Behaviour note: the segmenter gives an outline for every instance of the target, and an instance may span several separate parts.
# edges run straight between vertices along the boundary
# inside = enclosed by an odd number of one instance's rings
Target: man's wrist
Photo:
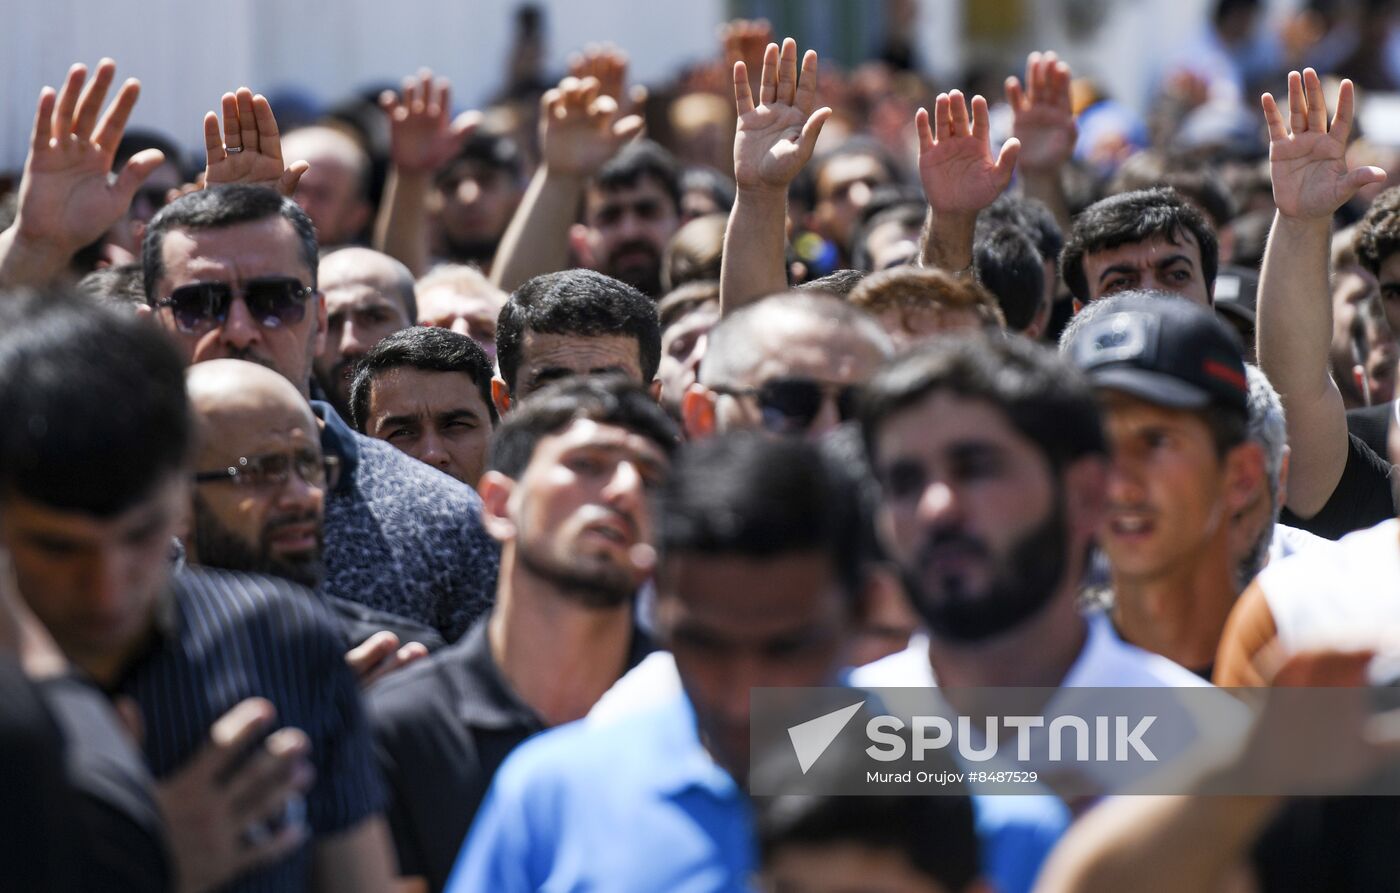
[[[43,285],[66,266],[74,251],[52,239],[36,238],[26,233],[21,220],[16,220],[15,224],[0,234],[0,286]]]

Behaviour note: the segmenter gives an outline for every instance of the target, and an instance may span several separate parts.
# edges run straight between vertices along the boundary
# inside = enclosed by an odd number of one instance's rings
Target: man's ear
[[[1109,463],[1105,458],[1097,456],[1086,456],[1071,463],[1065,470],[1063,475],[1066,522],[1075,535],[1075,542],[1092,537],[1099,527],[1105,514],[1109,469]]]
[[[681,405],[683,426],[687,440],[695,441],[707,438],[716,432],[716,420],[715,393],[698,383],[692,383],[683,395]]]
[[[511,409],[512,400],[509,389],[503,379],[498,375],[492,377],[491,388],[491,395],[499,417],[504,418]]]
[[[516,484],[514,480],[497,471],[486,471],[478,482],[477,491],[482,501],[481,515],[483,524],[489,534],[498,541],[503,543],[512,540],[516,534],[516,528],[513,520],[509,516],[508,504]]]
[[[138,317],[150,321],[154,321],[155,309],[147,303],[143,302],[135,306],[135,312]]]
[[[653,379],[648,387],[648,390],[653,400],[660,404],[662,395],[662,382],[658,377]]]
[[[1229,516],[1233,517],[1248,506],[1262,493],[1267,497],[1267,486],[1264,456],[1262,447],[1257,442],[1247,441],[1231,449],[1225,460],[1224,496],[1226,510]]]

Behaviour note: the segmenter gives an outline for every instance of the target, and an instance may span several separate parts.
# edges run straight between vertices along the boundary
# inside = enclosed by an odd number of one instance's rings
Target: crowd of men
[[[1400,733],[1361,710],[1318,716],[1283,767],[1258,733],[1169,796],[751,796],[751,691],[787,687],[1095,688],[1330,687],[1385,685],[1400,649],[1400,401],[1400,195],[1359,129],[1352,81],[1244,64],[1258,3],[1220,0],[1206,31],[1215,69],[1180,73],[1164,87],[1150,136],[1052,52],[1033,53],[999,98],[929,89],[894,42],[882,61],[836,73],[761,22],[730,23],[720,56],[649,96],[628,83],[620,50],[590,47],[555,85],[515,69],[499,104],[454,116],[449,84],[425,71],[371,101],[282,132],[268,99],[240,86],[203,119],[205,160],[191,169],[171,138],[126,129],[141,86],[105,59],[43,90],[0,251],[0,863],[13,891],[769,891],[773,893],[1400,890],[1400,799],[1205,795],[1217,775],[1269,766],[1301,788],[1340,788],[1400,763]],[[1259,110],[1239,106],[1241,90],[1273,78]]]

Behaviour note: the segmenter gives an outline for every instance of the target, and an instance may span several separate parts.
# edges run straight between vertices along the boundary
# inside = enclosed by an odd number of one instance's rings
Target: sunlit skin
[[[480,345],[490,359],[494,360],[496,355],[495,336],[497,319],[506,299],[503,293],[465,293],[450,285],[444,284],[420,291],[416,296],[419,324],[445,328],[470,337]]]
[[[912,262],[918,256],[920,231],[920,227],[908,227],[898,221],[887,221],[868,232],[865,238],[865,244],[871,271],[876,272]]]
[[[657,571],[657,624],[661,641],[671,649],[686,692],[695,709],[702,741],[712,757],[742,783],[747,777],[749,765],[749,691],[756,687],[820,686],[833,684],[856,624],[854,600],[841,590],[831,558],[823,553],[789,553],[770,558],[677,552],[666,557]]]
[[[902,351],[943,334],[964,332],[969,333],[986,328],[982,320],[972,309],[931,306],[917,309],[897,307],[886,308],[875,316],[894,344],[896,351]]]
[[[1117,576],[1128,578],[1150,578],[1178,572],[1213,542],[1228,519],[1223,499],[1224,469],[1206,423],[1193,412],[1165,408],[1113,391],[1103,397],[1105,423],[1114,457],[1109,483],[1107,516],[1101,530],[1100,542]]]
[[[160,480],[148,496],[110,519],[80,512],[54,509],[11,492],[0,502],[0,541],[10,553],[20,594],[71,660],[99,682],[110,682],[149,636],[157,600],[169,580],[171,539],[183,530],[188,515],[189,487],[187,469],[180,468]]]
[[[371,383],[365,431],[369,436],[386,441],[405,453],[474,487],[484,468],[492,430],[489,412],[475,383],[465,373],[426,371],[408,367],[399,367],[380,374]]]
[[[349,264],[334,264],[335,254],[321,265],[321,289],[325,298],[328,327],[325,350],[315,359],[315,371],[323,387],[333,388],[340,407],[348,406],[350,385],[354,366],[381,339],[412,324],[406,309],[393,291],[392,271],[366,266],[354,268]]]
[[[163,299],[179,286],[201,282],[227,282],[238,291],[248,279],[289,275],[309,286],[312,275],[301,255],[300,242],[291,223],[278,215],[264,219],[215,229],[168,232],[162,243],[163,275],[156,284],[155,296]],[[300,321],[275,327],[262,326],[250,313],[240,293],[232,301],[224,324],[190,335],[179,330],[169,307],[154,311],[190,364],[222,358],[244,359],[276,370],[308,396],[313,359],[323,348],[328,323],[323,296],[316,292],[306,299],[305,314]]]
[[[1213,300],[1205,281],[1199,246],[1191,234],[1183,232],[1178,243],[1161,236],[1083,255],[1083,264],[1091,300],[1125,290],[1157,290],[1180,294],[1198,304],[1209,307]]]
[[[496,241],[503,234],[523,194],[522,186],[508,170],[487,166],[471,160],[461,160],[452,166],[449,171],[438,179],[437,188],[441,200],[440,223],[449,242],[467,243]]]
[[[882,163],[872,156],[855,154],[834,158],[824,166],[816,186],[817,201],[813,213],[815,227],[820,234],[836,243],[841,251],[845,252],[862,209],[868,205],[875,187],[889,182],[889,176]]]
[[[621,374],[643,385],[650,384],[642,380],[640,349],[636,338],[624,335],[580,336],[542,333],[527,331],[522,340],[521,359],[513,389],[508,390],[505,382],[498,377],[493,383],[493,397],[501,414],[507,412],[512,402],[523,399],[552,382],[573,376],[613,373]]]

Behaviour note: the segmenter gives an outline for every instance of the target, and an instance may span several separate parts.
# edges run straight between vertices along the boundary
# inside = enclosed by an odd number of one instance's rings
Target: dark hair
[[[721,272],[723,242],[728,217],[724,214],[717,213],[697,217],[684,224],[672,235],[663,252],[661,271],[662,291],[670,291],[692,281],[718,280]]]
[[[1002,225],[1011,225],[1025,233],[1031,238],[1043,260],[1057,263],[1064,245],[1064,234],[1054,215],[1044,203],[1038,200],[1010,193],[1004,193],[979,214],[978,223],[979,227],[995,228]]]
[[[301,256],[309,271],[312,288],[317,286],[318,250],[314,227],[309,217],[296,203],[268,187],[238,184],[209,188],[184,195],[159,211],[150,222],[145,234],[142,247],[142,265],[147,302],[154,305],[159,298],[154,291],[163,275],[162,249],[165,236],[173,229],[197,231],[223,228],[280,216],[290,221],[300,241]]]
[[[1085,255],[1109,250],[1159,237],[1179,244],[1187,234],[1194,238],[1200,249],[1203,277],[1208,291],[1213,288],[1218,266],[1218,245],[1215,234],[1201,212],[1170,188],[1156,188],[1125,193],[1106,198],[1085,209],[1076,219],[1060,259],[1061,275],[1075,297],[1086,304],[1090,299],[1090,290],[1083,264]]]
[[[150,130],[129,128],[124,133],[113,156],[113,170],[119,170],[124,163],[137,153],[149,149],[159,149],[164,156],[165,160],[183,173],[182,151],[175,142],[163,134]]]
[[[786,795],[758,800],[757,828],[762,862],[767,867],[784,848],[792,846],[825,848],[853,844],[869,850],[899,853],[919,873],[952,893],[964,890],[980,876],[979,847],[971,798],[964,796],[879,795],[853,797]]]
[[[875,213],[865,217],[853,234],[850,252],[853,267],[858,270],[871,271],[871,260],[867,242],[869,237],[875,229],[889,223],[896,223],[905,228],[918,229],[922,227],[926,213],[926,204],[921,200],[917,202],[904,201],[888,204]],[[881,187],[878,193],[888,187]]]
[[[141,266],[133,262],[96,270],[82,277],[75,285],[76,292],[113,307],[129,310],[146,302]]]
[[[974,246],[974,266],[978,280],[997,300],[1010,331],[1022,331],[1033,322],[1043,303],[1045,273],[1042,257],[1029,237],[1019,229],[1009,226],[1002,226],[980,235]]]
[[[1392,255],[1400,251],[1400,188],[1392,188],[1384,191],[1377,196],[1358,225],[1353,240],[1354,250],[1361,265],[1374,275],[1379,275],[1381,265]]]
[[[674,211],[679,216],[681,200],[681,168],[673,155],[654,141],[642,139],[629,144],[602,166],[595,178],[595,187],[604,193],[634,186],[644,177],[650,177],[657,181],[671,200]]]
[[[932,341],[897,359],[867,384],[860,414],[869,454],[876,457],[881,426],[889,419],[941,390],[965,399],[985,401],[998,409],[1022,436],[1037,446],[1057,473],[1079,458],[1108,451],[1092,389],[1082,373],[1056,352],[1017,335],[994,337],[964,335]]]
[[[726,214],[732,209],[736,195],[736,187],[732,178],[708,166],[692,166],[685,169],[681,175],[680,184],[681,192],[702,191],[710,195],[719,210]]]
[[[514,393],[526,331],[583,337],[626,336],[637,340],[643,382],[651,382],[660,363],[660,331],[656,306],[652,300],[630,285],[591,270],[572,269],[533,277],[511,295],[498,316],[496,336],[497,360],[501,375],[510,392]]]
[[[181,470],[190,458],[192,423],[185,393],[184,362],[160,329],[129,314],[103,307],[69,293],[19,293],[0,297],[0,417],[8,421],[0,427],[0,494],[12,492],[55,509],[112,518],[148,497],[168,474]]]
[[[1184,198],[1197,206],[1215,225],[1223,226],[1238,216],[1237,206],[1220,174],[1199,159],[1149,150],[1133,155],[1123,163],[1109,187],[1110,194],[1142,190],[1162,186],[1173,188]]]
[[[840,269],[820,278],[795,286],[793,290],[804,292],[816,291],[826,293],[841,298],[846,298],[860,284],[867,274],[865,270],[851,269]]]
[[[679,445],[680,434],[673,421],[645,389],[619,374],[568,378],[553,383],[524,399],[501,423],[491,440],[487,468],[517,479],[524,473],[540,440],[565,428],[577,419],[620,427],[651,440],[670,456]]]
[[[663,296],[657,303],[657,307],[660,327],[663,334],[667,328],[683,319],[692,313],[707,306],[712,306],[717,309],[719,302],[719,280],[701,280],[687,283]]]
[[[356,429],[364,433],[368,423],[369,404],[373,383],[382,374],[393,369],[406,367],[429,372],[462,373],[472,381],[486,406],[493,427],[500,421],[491,395],[492,365],[482,348],[471,338],[444,328],[413,326],[388,335],[377,343],[356,364],[350,395],[352,421]]]
[[[490,169],[504,171],[518,182],[524,175],[524,159],[519,145],[512,137],[500,134],[477,132],[465,141],[455,157],[435,173],[435,184],[440,187],[454,177],[463,162],[474,163]]]
[[[819,445],[797,438],[776,439],[758,432],[736,431],[687,445],[681,452],[658,498],[657,544],[662,556],[682,552],[770,559],[795,552],[827,555],[853,608],[858,604],[864,568],[858,491],[850,475],[842,474]]]

